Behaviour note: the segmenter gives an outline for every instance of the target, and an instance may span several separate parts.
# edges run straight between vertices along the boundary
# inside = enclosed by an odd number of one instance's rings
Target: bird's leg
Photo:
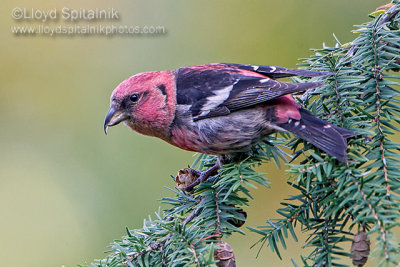
[[[192,191],[194,187],[198,185],[206,180],[211,176],[217,174],[224,164],[227,164],[233,162],[239,162],[248,156],[248,153],[242,153],[238,153],[223,155],[219,155],[215,164],[207,170],[203,172],[193,169],[184,169],[179,172],[177,178],[175,179],[178,185],[178,188],[182,189],[188,192]],[[195,181],[186,186],[184,185],[194,180]],[[183,179],[179,177],[179,176],[183,176]]]
[[[203,182],[211,176],[217,174],[219,169],[221,169],[222,166],[219,159],[218,159],[214,166],[211,167],[207,170],[203,172],[198,172],[200,171],[192,170],[194,171],[199,175],[197,179],[192,183],[184,188],[185,191],[189,192],[193,190],[193,188]]]

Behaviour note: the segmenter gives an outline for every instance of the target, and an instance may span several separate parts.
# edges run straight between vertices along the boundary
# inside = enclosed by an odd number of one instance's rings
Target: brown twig
[[[384,174],[384,178],[386,186],[386,196],[389,200],[391,197],[389,181],[388,177],[387,164],[385,156],[384,141],[384,136],[383,132],[381,128],[381,112],[382,106],[379,85],[379,83],[382,78],[381,69],[381,67],[379,66],[375,56],[375,64],[373,71],[375,82],[376,99],[377,97],[376,104],[377,112],[375,120],[376,120],[378,133],[379,133],[380,147],[381,157],[382,163],[383,165],[382,170]],[[373,46],[373,51],[376,56],[377,52],[378,48],[376,47],[377,39],[374,33],[373,38],[374,39]]]
[[[181,222],[181,225],[184,226],[188,223],[192,221],[197,215],[198,217],[199,211],[200,213],[200,209],[199,205],[205,200],[205,197],[201,197],[201,198],[196,207],[185,219],[185,220]]]
[[[151,244],[145,248],[145,250],[135,253],[135,254],[125,261],[124,260],[124,264],[126,264],[135,260],[139,257],[151,251],[158,250],[158,249],[163,247],[163,244],[161,243],[156,243],[158,242]]]
[[[201,266],[197,255],[196,251],[194,247],[194,244],[190,244],[190,248],[195,259],[195,262],[198,267],[199,267]]]
[[[377,26],[379,26],[391,20],[392,20],[393,17],[397,15],[398,12],[400,12],[400,10],[397,5],[394,5],[388,9],[382,17],[379,22]]]
[[[314,165],[307,167],[306,167],[299,172],[302,174],[303,174],[308,171],[313,170],[311,169],[316,168],[324,164],[328,163],[328,161],[322,161],[324,162],[319,162]]]
[[[366,202],[368,207],[371,211],[372,215],[376,221],[381,233],[381,238],[385,244],[384,246],[385,252],[385,258],[387,258],[389,257],[387,240],[386,235],[386,231],[384,227],[383,228],[382,223],[378,216],[376,211],[372,205],[367,199],[367,194],[363,191],[361,187],[357,181],[355,181],[355,183],[357,186],[359,192],[363,197],[364,201]]]
[[[217,217],[216,224],[216,230],[215,234],[221,235],[219,234],[221,234],[220,229],[220,214],[219,216],[220,210],[218,200],[219,199],[218,196],[217,190],[215,190],[215,196],[216,212],[216,219]]]

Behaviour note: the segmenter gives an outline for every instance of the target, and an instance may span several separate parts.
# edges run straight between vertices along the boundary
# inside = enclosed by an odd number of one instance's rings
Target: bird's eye
[[[136,94],[133,94],[129,97],[130,101],[135,103],[136,102],[139,100],[139,94],[135,93]]]

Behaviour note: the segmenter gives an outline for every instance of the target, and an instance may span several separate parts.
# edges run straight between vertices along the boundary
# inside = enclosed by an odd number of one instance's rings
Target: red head
[[[174,118],[176,98],[175,93],[175,86],[173,73],[169,71],[164,71],[160,72],[150,72],[137,74],[123,81],[113,92],[110,99],[110,108],[107,114],[104,125],[104,129],[106,133],[109,126],[113,126],[123,122],[132,129],[138,132],[146,135],[155,136],[164,139],[168,138],[168,127],[172,122]]]

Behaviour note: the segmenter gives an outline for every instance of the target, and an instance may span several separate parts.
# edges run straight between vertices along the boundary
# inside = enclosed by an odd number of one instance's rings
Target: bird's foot
[[[218,162],[213,166],[211,167],[207,170],[203,172],[190,168],[186,168],[179,171],[177,177],[176,175],[175,182],[176,182],[179,189],[182,189],[188,192],[191,192],[195,186],[196,186],[203,182],[213,175],[217,174],[219,169],[221,168],[221,164]]]

